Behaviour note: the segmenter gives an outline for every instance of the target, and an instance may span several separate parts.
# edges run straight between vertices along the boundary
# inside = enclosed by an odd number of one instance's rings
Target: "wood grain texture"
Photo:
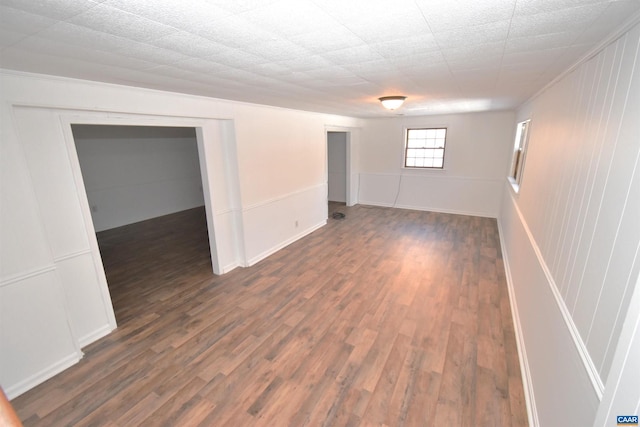
[[[527,419],[496,222],[492,219],[364,206],[349,207],[331,202],[330,209],[347,213],[344,220],[329,219],[328,225],[249,268],[235,270],[223,276],[212,276],[203,209],[191,210],[99,233],[98,237],[119,327],[115,332],[84,349],[86,355],[80,363],[12,401],[25,426],[285,425],[298,426],[526,426]]]

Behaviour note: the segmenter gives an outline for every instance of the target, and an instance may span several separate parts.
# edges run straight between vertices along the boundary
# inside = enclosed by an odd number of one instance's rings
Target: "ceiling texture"
[[[0,68],[40,73],[312,111],[360,117],[383,117],[397,114],[416,115],[511,109],[517,107],[622,25],[636,20],[640,12],[640,0],[62,0],[0,0]],[[407,95],[405,106],[391,113],[383,109],[376,98],[387,95]]]

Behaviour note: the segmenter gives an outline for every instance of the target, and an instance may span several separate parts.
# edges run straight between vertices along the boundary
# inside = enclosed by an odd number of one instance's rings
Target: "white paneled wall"
[[[366,204],[484,216],[497,218],[501,199],[504,177],[508,170],[509,154],[508,147],[512,146],[514,113],[509,112],[467,114],[367,120],[362,131],[362,141],[360,145],[360,178],[359,203]],[[447,137],[444,170],[422,170],[403,167],[405,129],[422,127],[447,127]]]
[[[631,296],[640,271],[640,171],[638,167],[640,152],[640,65],[638,55],[640,43],[640,26],[636,26],[544,91],[520,111],[517,119],[531,118],[529,149],[520,192],[516,195],[509,186],[505,194],[500,223],[505,243],[505,256],[511,270],[511,278],[531,372],[531,380],[541,425],[574,425],[576,416],[592,421],[597,407],[591,403],[601,396],[610,371]],[[571,393],[561,393],[558,382],[591,386],[574,388]],[[542,334],[550,335],[546,346],[534,337]],[[557,332],[548,332],[565,329],[571,339],[557,337]],[[544,379],[559,375],[565,380],[548,381]],[[590,404],[577,403],[570,394]],[[535,256],[520,257],[522,252],[529,252]],[[539,270],[545,274],[530,274]],[[547,324],[555,317],[555,324]]]

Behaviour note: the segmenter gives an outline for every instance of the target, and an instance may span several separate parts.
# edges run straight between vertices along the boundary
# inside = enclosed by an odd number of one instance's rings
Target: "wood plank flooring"
[[[329,224],[250,268],[239,268],[223,276],[211,276],[204,211],[198,208],[98,234],[119,328],[115,332],[84,349],[86,357],[78,364],[11,402],[26,426],[526,426],[527,420],[516,345],[495,219],[362,206],[350,207],[332,203],[329,210],[347,213],[343,220],[329,219]]]

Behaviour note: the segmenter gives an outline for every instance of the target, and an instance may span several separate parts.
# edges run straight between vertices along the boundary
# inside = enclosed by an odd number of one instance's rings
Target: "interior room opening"
[[[179,284],[178,276],[187,264],[202,268],[204,274],[211,276],[211,259],[196,130],[192,127],[137,126],[72,124],[72,131],[92,219],[116,317],[119,322],[136,315],[137,305],[144,305],[146,299],[167,298]]]
[[[327,161],[328,211],[330,216],[334,213],[347,204],[348,196],[348,155],[348,132],[336,131],[327,131]]]

